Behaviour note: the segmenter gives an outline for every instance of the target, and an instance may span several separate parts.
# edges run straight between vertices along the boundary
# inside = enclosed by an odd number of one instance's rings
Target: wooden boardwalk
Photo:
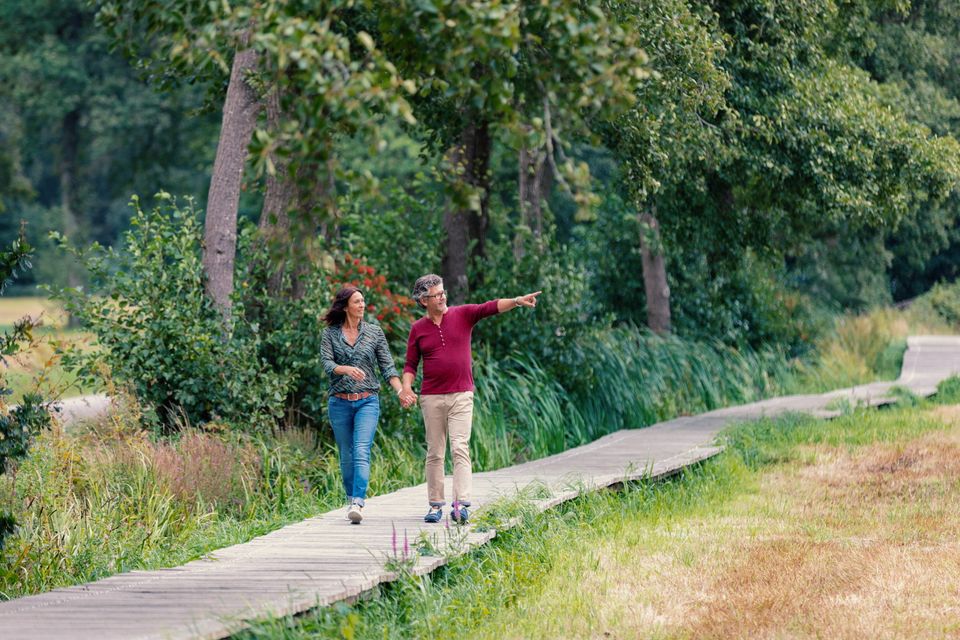
[[[91,583],[0,603],[0,639],[141,639],[219,638],[243,628],[247,619],[288,614],[349,599],[396,577],[384,566],[394,555],[394,530],[402,543],[404,532],[412,544],[425,530],[440,552],[460,552],[494,538],[496,531],[423,524],[426,488],[424,484],[367,500],[363,525],[355,527],[346,521],[344,508],[278,530],[244,544],[228,547],[180,567],[149,571],[135,571]],[[876,405],[891,401],[884,396],[895,383],[923,396],[932,394],[939,381],[960,370],[960,338],[948,337],[910,337],[900,379],[893,383],[874,383],[824,394],[782,397],[665,422],[642,429],[621,431],[567,452],[497,471],[474,474],[474,503],[488,504],[534,483],[544,486],[535,505],[542,510],[596,488],[646,476],[663,477],[720,452],[714,441],[719,430],[733,422],[799,410],[825,417],[835,415],[841,403]],[[420,556],[414,569],[423,574],[445,563],[443,555]]]

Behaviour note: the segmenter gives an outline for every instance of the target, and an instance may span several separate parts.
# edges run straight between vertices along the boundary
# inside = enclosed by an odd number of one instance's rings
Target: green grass
[[[585,636],[602,635],[602,629],[589,626],[603,605],[589,589],[575,589],[583,575],[617,563],[602,555],[609,539],[645,539],[650,553],[672,553],[679,541],[670,534],[689,518],[704,519],[718,513],[735,497],[756,492],[763,473],[777,465],[804,461],[809,446],[819,444],[851,449],[877,442],[903,442],[927,432],[944,428],[943,422],[923,417],[916,406],[883,411],[860,409],[828,423],[800,415],[754,422],[729,429],[724,436],[729,448],[719,456],[666,481],[632,483],[621,492],[605,491],[585,495],[540,515],[513,503],[509,515],[519,518],[519,524],[467,556],[452,558],[447,566],[427,576],[402,575],[400,581],[380,588],[374,599],[351,605],[344,604],[315,610],[304,615],[260,622],[239,638],[444,638],[563,637],[571,632],[565,621],[582,618],[588,625],[574,628]]]

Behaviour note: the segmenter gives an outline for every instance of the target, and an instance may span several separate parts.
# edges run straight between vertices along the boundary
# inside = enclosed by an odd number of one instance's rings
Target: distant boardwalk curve
[[[351,526],[342,508],[278,530],[246,543],[218,550],[207,557],[176,568],[132,572],[81,585],[0,603],[0,639],[146,639],[221,638],[244,627],[246,619],[299,612],[354,597],[394,578],[384,565],[393,553],[393,530],[417,540],[420,530],[432,532],[439,548],[450,542],[443,526],[422,523],[426,487],[420,485],[368,500],[363,525]],[[663,422],[641,429],[619,431],[583,446],[544,459],[474,476],[474,501],[483,506],[533,483],[543,483],[549,495],[535,504],[544,510],[589,490],[644,476],[663,477],[721,451],[714,441],[718,431],[730,423],[799,410],[824,417],[836,414],[835,405],[845,398],[853,404],[879,405],[890,401],[885,394],[896,384],[923,396],[931,395],[940,381],[960,371],[960,336],[920,336],[909,338],[900,378],[894,382],[874,383],[822,394],[782,397]],[[457,550],[489,541],[496,531],[476,531],[468,526],[463,539],[454,543]],[[420,557],[415,571],[429,572],[446,562],[441,556]]]

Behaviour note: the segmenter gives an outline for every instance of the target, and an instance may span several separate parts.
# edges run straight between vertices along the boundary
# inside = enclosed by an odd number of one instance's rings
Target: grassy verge
[[[243,634],[244,638],[354,637],[359,638],[455,637],[506,638],[609,637],[613,638],[780,637],[939,637],[958,633],[956,603],[960,588],[960,553],[954,536],[960,525],[960,408],[925,406],[882,411],[856,411],[829,423],[800,417],[760,421],[731,430],[728,451],[668,482],[634,484],[622,492],[592,494],[538,516],[527,513],[518,528],[501,534],[493,543],[426,578],[407,576],[371,601],[317,610],[299,618],[268,621]]]
[[[157,440],[138,427],[138,416],[120,412],[107,421],[66,432],[57,428],[40,435],[27,458],[0,476],[0,515],[10,514],[17,526],[0,540],[0,600],[94,580],[125,571],[180,565],[211,551],[254,538],[282,526],[340,506],[339,471],[334,448],[308,431],[291,429],[270,438],[254,439],[208,426],[208,430],[187,429],[177,438]],[[387,461],[371,471],[371,491],[383,493],[420,481],[423,453],[387,441],[376,454]]]

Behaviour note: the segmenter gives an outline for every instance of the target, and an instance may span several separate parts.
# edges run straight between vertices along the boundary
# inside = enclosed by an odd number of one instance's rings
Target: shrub
[[[384,185],[381,195],[353,194],[342,199],[340,203],[344,210],[342,227],[343,244],[352,256],[359,256],[376,267],[390,282],[399,284],[403,291],[409,291],[417,277],[427,273],[439,273],[442,254],[442,239],[441,208],[434,204],[443,197],[441,187],[418,175],[410,184],[401,185],[389,182]]]
[[[30,393],[24,395],[22,401],[8,413],[0,416],[0,472],[2,472],[8,459],[19,459],[26,455],[31,441],[38,433],[50,423],[49,407],[38,394]]]
[[[910,310],[912,317],[930,322],[939,321],[946,325],[946,329],[956,331],[960,326],[960,283],[938,283],[926,293],[916,299],[911,306]]]
[[[7,386],[5,377],[0,377],[0,467],[0,474],[4,471],[7,459],[21,458],[26,454],[31,441],[41,429],[49,424],[49,407],[37,393],[27,393],[16,407],[8,411],[4,399],[12,392]],[[20,235],[7,251],[0,251],[0,296],[16,277],[32,267],[30,259],[33,248],[25,241],[22,228]],[[6,365],[4,358],[18,354],[25,344],[32,343],[34,322],[28,317],[16,322],[11,332],[0,335],[0,360]],[[3,534],[7,526],[0,526],[0,544],[2,544]]]
[[[132,229],[124,235],[122,250],[104,249],[95,244],[86,252],[73,251],[86,263],[95,295],[69,288],[59,292],[69,310],[94,333],[103,349],[94,353],[68,352],[63,364],[77,368],[86,382],[93,385],[98,379],[98,362],[105,362],[116,381],[128,386],[156,415],[165,432],[175,428],[180,418],[196,424],[216,419],[261,430],[269,427],[283,413],[284,399],[291,381],[270,368],[260,355],[262,339],[256,326],[243,326],[243,300],[235,298],[229,326],[225,329],[223,319],[205,294],[201,253],[203,230],[192,202],[182,209],[171,195],[160,193],[158,207],[145,213],[134,197]]]

